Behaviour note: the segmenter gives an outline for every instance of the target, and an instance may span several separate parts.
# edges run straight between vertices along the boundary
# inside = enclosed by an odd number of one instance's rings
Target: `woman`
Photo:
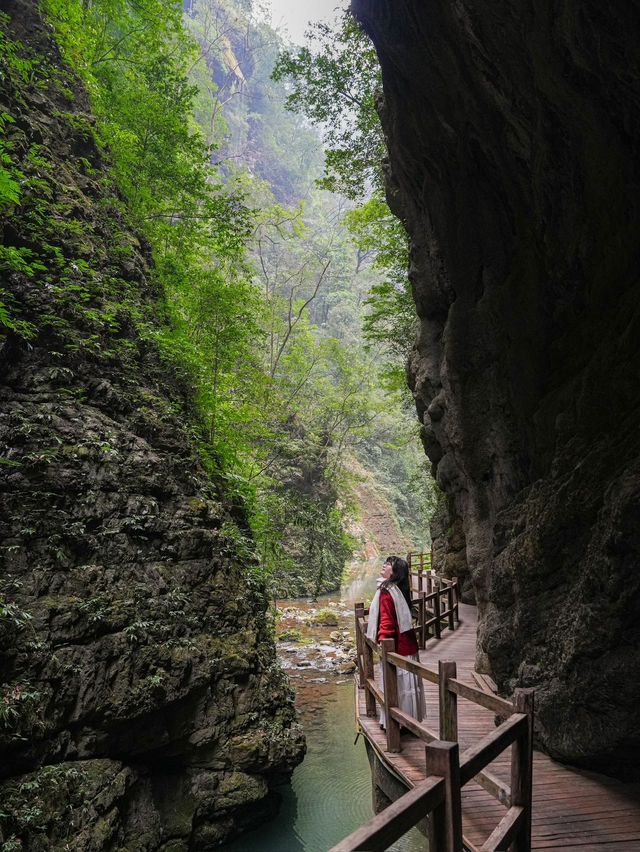
[[[390,638],[394,640],[396,653],[418,661],[418,646],[412,626],[410,581],[408,563],[399,557],[389,557],[382,568],[382,581],[373,599],[370,609],[367,636],[378,642]],[[422,679],[406,670],[397,668],[398,702],[400,709],[420,721],[426,716]],[[386,721],[383,707],[380,711],[380,726],[385,727]]]

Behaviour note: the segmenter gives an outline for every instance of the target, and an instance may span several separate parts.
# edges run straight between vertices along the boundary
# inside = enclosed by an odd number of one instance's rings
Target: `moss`
[[[218,789],[216,799],[217,809],[223,810],[249,804],[263,799],[268,794],[268,787],[264,779],[236,771],[229,774],[222,780]],[[248,753],[253,753],[256,747],[255,743],[247,742],[246,747]]]
[[[327,608],[323,608],[314,613],[309,616],[308,620],[310,624],[322,626],[338,626],[338,614],[332,610]]]
[[[37,599],[37,605],[42,608],[51,611],[56,611],[65,612],[73,609],[79,606],[82,602],[80,598],[76,596],[63,595],[57,596],[48,595]]]
[[[282,631],[277,637],[277,641],[283,641],[294,642],[299,643],[303,639],[301,631],[293,628],[286,630]]]
[[[208,505],[206,501],[196,497],[191,497],[188,502],[189,510],[195,514],[206,514],[208,507]]]

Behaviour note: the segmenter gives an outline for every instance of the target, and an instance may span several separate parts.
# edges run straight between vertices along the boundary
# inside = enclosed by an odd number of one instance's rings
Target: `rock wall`
[[[2,19],[0,111],[14,118],[6,127],[5,146],[20,174],[21,200],[0,217],[2,298],[15,328],[0,335],[0,744],[0,838],[4,849],[141,850],[207,849],[274,812],[273,783],[289,773],[305,752],[303,737],[295,718],[290,687],[276,660],[262,585],[257,581],[243,512],[205,470],[192,437],[189,389],[172,362],[163,359],[157,341],[162,322],[162,302],[154,284],[148,250],[127,223],[125,210],[97,144],[86,95],[61,60],[33,2],[1,2]]]
[[[640,13],[635,4],[619,3],[466,0],[426,3],[416,0],[353,0],[353,10],[377,46],[385,89],[381,113],[389,144],[389,201],[408,228],[412,242],[410,275],[421,325],[409,369],[426,445],[440,484],[462,522],[467,558],[480,611],[478,664],[489,668],[502,689],[536,686],[538,742],[558,758],[623,775],[637,774],[640,754],[640,479],[638,414],[640,399],[639,175],[640,103],[638,38]]]

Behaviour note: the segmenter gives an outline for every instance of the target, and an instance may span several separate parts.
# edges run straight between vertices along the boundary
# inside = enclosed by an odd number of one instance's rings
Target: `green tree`
[[[435,487],[418,440],[418,424],[411,417],[412,400],[406,384],[406,362],[416,336],[418,322],[408,274],[408,240],[403,225],[391,212],[385,200],[381,165],[384,155],[384,138],[375,107],[381,80],[375,51],[355,20],[347,12],[335,29],[325,24],[315,25],[309,32],[311,47],[281,51],[273,76],[290,86],[289,108],[308,117],[322,132],[326,147],[326,173],[321,185],[340,190],[356,202],[343,218],[358,250],[356,276],[368,281],[368,293],[364,300],[363,337],[372,354],[383,362],[382,370],[376,370],[381,386],[377,394],[384,404],[371,432],[362,436],[356,450],[391,494],[400,517],[421,519],[411,530],[417,541],[428,543],[424,533],[434,506]],[[396,413],[388,413],[389,404]]]
[[[346,12],[336,30],[326,23],[315,23],[308,33],[314,47],[303,47],[296,50],[282,50],[272,73],[275,81],[293,81],[293,88],[287,98],[287,107],[294,112],[302,113],[322,129],[325,142],[325,176],[321,183],[325,188],[342,193],[351,199],[362,199],[372,191],[380,191],[383,183],[381,165],[384,154],[384,139],[375,108],[376,92],[380,84],[380,70],[374,48],[353,17]]]
[[[292,89],[287,101],[290,109],[303,113],[321,128],[326,146],[326,174],[322,184],[333,189],[338,189],[361,203],[345,215],[345,222],[355,241],[364,264],[371,263],[383,278],[373,285],[366,303],[369,310],[364,322],[364,336],[370,343],[380,345],[387,358],[386,380],[396,386],[415,336],[416,324],[411,292],[407,276],[408,250],[406,233],[384,200],[381,164],[384,156],[384,139],[375,106],[377,91],[380,85],[380,70],[373,47],[352,16],[346,12],[335,31],[328,24],[317,24],[308,32],[314,46],[281,52],[273,74],[275,80],[287,80]]]

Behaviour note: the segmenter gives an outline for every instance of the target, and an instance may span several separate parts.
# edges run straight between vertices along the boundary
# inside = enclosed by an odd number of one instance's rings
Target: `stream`
[[[280,788],[282,803],[279,813],[272,821],[222,847],[226,852],[325,852],[373,816],[371,774],[362,737],[354,746],[355,736],[353,670],[353,606],[355,602],[370,600],[375,590],[381,561],[377,558],[351,567],[349,578],[340,591],[312,603],[309,599],[278,601],[279,619],[276,635],[289,635],[296,641],[278,641],[278,653],[296,691],[296,703],[307,741],[307,754],[302,764],[296,768],[290,784]],[[425,852],[426,840],[415,828],[390,848],[395,852]],[[310,624],[307,620],[322,610],[330,610],[336,617],[331,624]]]

